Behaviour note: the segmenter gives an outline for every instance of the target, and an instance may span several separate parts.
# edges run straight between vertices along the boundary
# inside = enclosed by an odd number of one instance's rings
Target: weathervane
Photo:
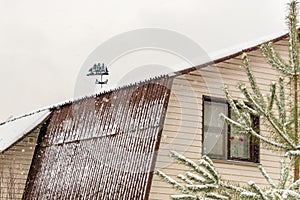
[[[99,64],[94,64],[93,67],[91,67],[88,71],[87,76],[100,75],[101,78],[100,81],[97,79],[96,78],[95,84],[101,84],[101,89],[103,84],[107,84],[108,83],[108,79],[107,79],[103,81],[103,76],[105,75],[109,75],[108,71],[107,66],[104,65],[104,63],[97,63]]]

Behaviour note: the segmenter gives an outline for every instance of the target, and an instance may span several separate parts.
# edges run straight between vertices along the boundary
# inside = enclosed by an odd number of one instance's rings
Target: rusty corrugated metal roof
[[[156,152],[158,148],[168,101],[172,79],[164,77],[141,84],[131,86],[111,92],[88,98],[66,105],[53,111],[53,115],[44,126],[40,135],[39,142],[30,171],[23,199],[131,199],[147,199],[152,177],[152,170],[154,166]]]

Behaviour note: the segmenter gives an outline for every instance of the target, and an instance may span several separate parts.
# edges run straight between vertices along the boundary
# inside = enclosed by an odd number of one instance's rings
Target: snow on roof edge
[[[19,115],[20,116],[9,118],[9,119],[2,122],[0,122],[0,128],[3,125],[19,119],[21,119],[21,118],[30,116],[44,111],[46,110],[50,111],[50,106],[49,106],[35,110],[34,111]]]
[[[220,59],[224,57],[228,57],[228,56],[237,54],[250,49],[250,50],[261,45],[262,44],[269,41],[275,41],[279,40],[288,36],[288,31],[286,30],[287,31],[282,31],[278,33],[274,33],[267,36],[261,37],[259,39],[255,40],[247,41],[247,42],[232,46],[232,47],[220,50],[213,52],[209,55],[212,59],[212,60],[216,60]]]
[[[204,62],[190,68],[184,69],[175,73],[176,76],[190,72],[207,66],[213,64],[219,63],[237,56],[243,53],[243,52],[247,52],[258,49],[261,44],[272,41],[272,42],[276,42],[288,37],[288,31],[282,31],[278,33],[270,34],[269,36],[265,36],[260,38],[256,40],[252,40],[241,44],[235,45],[229,48],[216,51],[209,53],[209,57],[212,59],[210,61]],[[300,29],[299,27],[298,30]]]
[[[188,72],[203,66],[204,67],[218,60],[224,60],[232,58],[235,55],[254,48],[259,46],[259,45],[269,41],[274,41],[279,40],[282,38],[287,37],[289,31],[285,30],[277,33],[271,34],[267,36],[262,37],[256,40],[249,41],[241,44],[235,45],[229,48],[216,51],[208,54],[212,61],[205,61],[195,66],[178,71],[178,73],[173,72],[168,74],[163,75],[142,81],[135,82],[130,84],[115,88],[91,94],[73,99],[73,98],[53,104],[37,110],[8,120],[3,122],[0,122],[0,126],[6,123],[13,121],[41,112],[45,110],[50,110],[56,108],[91,97],[101,95],[118,90],[124,88],[143,83],[160,78],[167,76],[171,77],[180,75],[184,73],[188,73]],[[299,25],[298,30],[300,29]]]
[[[50,110],[44,109],[46,110],[38,112],[30,115],[27,115],[27,119],[23,119],[26,117],[20,118],[17,120],[11,121],[0,125],[0,153],[4,151],[14,144],[22,138],[29,133],[45,120],[50,114]]]

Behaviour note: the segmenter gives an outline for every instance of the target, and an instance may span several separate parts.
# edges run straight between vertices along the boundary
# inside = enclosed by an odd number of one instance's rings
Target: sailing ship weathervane
[[[88,71],[87,76],[101,75],[100,76],[100,80],[96,79],[95,84],[100,84],[102,89],[103,84],[107,84],[108,83],[108,79],[104,80],[103,81],[103,76],[108,75],[109,75],[109,70],[108,72],[107,66],[104,65],[104,63],[97,63],[99,64],[94,64],[93,67],[91,67]]]

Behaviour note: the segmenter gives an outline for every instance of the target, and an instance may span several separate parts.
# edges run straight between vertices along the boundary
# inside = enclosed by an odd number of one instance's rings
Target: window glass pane
[[[230,143],[230,154],[231,158],[246,159],[250,159],[250,140],[248,136],[243,134],[240,134],[238,130],[231,126],[230,129],[231,131],[229,139]],[[235,117],[233,116],[230,117],[234,120],[235,120]]]
[[[230,136],[230,153],[232,158],[249,159],[250,159],[249,146],[250,148],[249,141],[250,141],[248,137],[248,136],[236,134],[231,133]]]
[[[223,131],[221,132],[204,132],[203,152],[205,155],[209,155],[214,158],[225,158],[226,156],[226,148],[227,150],[226,143],[226,136]]]
[[[219,116],[222,112],[223,113],[226,115],[228,115],[227,108],[228,110],[227,105],[226,103],[222,103],[205,101],[204,104],[204,125],[211,127],[223,127],[225,123]]]
[[[227,115],[228,105],[225,103],[216,102],[204,101],[204,118],[203,116],[204,122],[204,127],[203,150],[203,154],[211,156],[213,158],[226,158],[227,152],[227,126],[225,122],[219,117],[220,113],[225,113],[223,114]]]

